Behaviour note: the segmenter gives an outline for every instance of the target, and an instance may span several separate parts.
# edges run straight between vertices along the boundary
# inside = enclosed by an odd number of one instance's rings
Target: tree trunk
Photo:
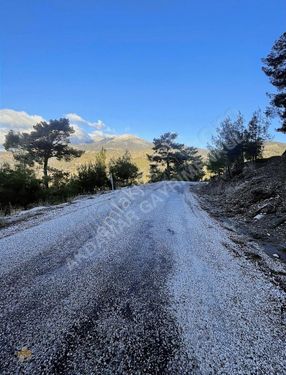
[[[44,161],[43,171],[44,175],[44,184],[47,189],[48,189],[48,158],[45,158]]]
[[[167,166],[166,170],[167,174],[166,172],[167,178],[167,180],[170,180],[170,170],[169,157],[167,156],[166,162]]]

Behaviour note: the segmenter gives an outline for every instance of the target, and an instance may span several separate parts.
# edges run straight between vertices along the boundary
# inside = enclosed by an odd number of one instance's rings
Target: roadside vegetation
[[[198,181],[204,176],[202,156],[198,155],[198,150],[193,147],[189,147],[176,141],[177,137],[177,133],[168,132],[153,140],[153,152],[151,155],[147,155],[150,165],[150,181],[155,182],[165,180],[177,180]]]
[[[270,105],[264,114],[260,111],[256,111],[247,123],[240,113],[235,119],[228,117],[222,121],[212,139],[209,149],[207,168],[211,176],[209,185],[203,186],[200,190],[210,207],[213,214],[223,217],[235,218],[236,222],[256,238],[266,241],[279,242],[279,246],[275,245],[276,249],[281,247],[285,253],[286,249],[286,151],[283,155],[263,158],[264,145],[270,138],[268,130],[270,119],[277,115],[282,125],[276,130],[286,134],[286,32],[275,43],[270,53],[263,61],[263,71],[270,77],[270,81],[277,90],[276,94],[267,94],[270,98]]]
[[[269,140],[270,136],[268,132],[269,124],[267,118],[262,115],[261,111],[256,111],[246,126],[243,116],[239,113],[235,120],[228,117],[220,124],[216,131],[216,135],[212,137],[212,141],[209,147],[209,152],[207,165],[207,169],[214,175],[222,176],[230,178],[239,173],[243,170],[245,163],[250,162],[254,162],[262,157],[263,149],[265,141]]]
[[[12,166],[5,162],[0,168],[0,212],[5,215],[10,214],[13,209],[18,208],[27,209],[39,204],[55,204],[67,201],[78,195],[91,194],[142,183],[142,173],[132,159],[130,154],[127,150],[124,155],[112,159],[107,163],[105,150],[103,149],[95,155],[94,161],[78,166],[76,172],[72,174],[49,166],[48,162],[52,157],[67,161],[81,156],[83,151],[73,149],[69,144],[69,137],[73,131],[66,119],[52,120],[48,123],[35,125],[35,131],[29,134],[9,132],[6,137],[5,148],[12,151],[16,163]],[[154,140],[153,154],[148,156],[150,164],[150,182],[178,179],[185,180],[199,180],[204,176],[202,158],[197,153],[197,149],[175,142],[177,135],[173,133],[167,133]],[[42,176],[35,172],[42,168]]]
[[[70,144],[70,137],[74,131],[68,120],[64,118],[57,120],[52,120],[48,123],[44,122],[35,125],[32,133],[17,133],[10,131],[6,136],[4,146],[7,151],[11,151],[15,162],[13,166],[5,163],[0,167],[0,212],[5,215],[10,214],[13,209],[22,208],[27,209],[39,204],[55,204],[67,201],[78,195],[85,194],[93,194],[104,191],[134,185],[142,182],[142,173],[132,159],[130,154],[127,150],[123,155],[112,159],[107,164],[106,151],[103,149],[96,154],[93,161],[78,166],[76,172],[72,174],[68,172],[50,166],[50,160],[54,159],[66,161],[80,157],[85,152],[74,148]],[[153,154],[148,156],[150,164],[150,182],[175,179],[192,180],[199,180],[204,176],[202,158],[197,155],[197,149],[176,142],[177,135],[173,133],[166,133],[154,141]]]
[[[10,214],[13,209],[18,208],[26,209],[38,204],[54,204],[67,201],[80,194],[92,194],[118,187],[128,186],[137,183],[141,175],[138,168],[134,163],[129,153],[110,161],[108,166],[106,160],[106,153],[104,149],[97,153],[93,162],[79,166],[74,174],[69,173],[49,166],[50,159],[54,158],[67,161],[81,156],[84,152],[70,146],[70,137],[74,131],[66,118],[57,120],[52,120],[48,123],[44,122],[35,125],[32,133],[16,133],[11,131],[7,134],[4,147],[13,153],[15,161],[13,166],[5,163],[0,166],[0,212],[5,215]],[[39,167],[42,171],[42,176],[36,173]]]
[[[235,120],[228,117],[220,124],[209,148],[208,164],[207,165],[208,169],[213,175],[224,176],[230,178],[237,173],[241,172],[246,162],[254,162],[262,157],[263,148],[266,141],[270,139],[268,131],[269,125],[269,118],[277,116],[281,119],[281,127],[276,130],[286,134],[286,33],[283,33],[280,38],[276,41],[270,53],[263,61],[264,65],[262,69],[269,78],[274,87],[278,90],[276,94],[267,94],[270,98],[270,104],[265,113],[266,117],[259,111],[255,112],[247,125],[245,126],[243,115],[239,114]]]
[[[6,139],[4,145],[5,150],[12,152],[15,159],[18,163],[24,167],[28,166],[32,167],[36,163],[43,168],[43,182],[46,188],[48,188],[50,178],[48,174],[49,168],[49,160],[52,158],[68,161],[73,158],[80,157],[84,152],[71,147],[69,137],[74,133],[74,129],[70,125],[68,119],[63,118],[58,120],[52,120],[48,123],[46,122],[41,122],[35,125],[33,131],[29,133],[16,133],[12,130],[6,135]]]

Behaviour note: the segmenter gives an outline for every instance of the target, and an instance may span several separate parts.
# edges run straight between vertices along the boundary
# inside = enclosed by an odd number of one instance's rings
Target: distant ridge
[[[117,136],[99,137],[96,141],[91,143],[78,145],[77,147],[83,150],[90,151],[99,151],[102,147],[107,150],[129,150],[130,152],[135,151],[148,149],[152,148],[152,143],[141,138],[130,134],[123,134]]]
[[[266,142],[263,154],[264,157],[279,156],[283,154],[285,152],[286,148],[286,143],[279,142],[275,142],[271,141],[272,142]]]
[[[129,151],[134,161],[143,173],[143,182],[148,180],[149,165],[146,154],[151,153],[152,151],[152,143],[142,138],[129,134],[124,134],[122,135],[99,137],[92,143],[75,145],[78,148],[86,151],[80,158],[68,162],[53,160],[52,159],[51,166],[57,168],[62,169],[71,173],[75,173],[77,168],[82,164],[93,162],[97,153],[103,148],[106,150],[108,163],[111,158],[121,156],[127,150]],[[266,142],[263,154],[264,157],[277,156],[282,155],[286,148],[286,143],[271,141],[273,142]],[[13,158],[10,152],[0,151],[0,163],[8,162],[13,164]],[[198,152],[206,161],[208,150],[203,148],[198,148]]]

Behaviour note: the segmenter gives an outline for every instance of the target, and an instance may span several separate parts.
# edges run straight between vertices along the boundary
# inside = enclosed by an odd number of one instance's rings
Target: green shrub
[[[109,186],[109,181],[107,176],[106,167],[106,155],[104,150],[101,150],[97,155],[95,162],[80,166],[77,171],[77,177],[75,177],[75,181],[73,183],[73,187],[77,186],[80,193],[92,193],[98,190],[103,190]]]
[[[110,161],[109,170],[113,178],[114,182],[117,187],[129,186],[133,184],[136,184],[138,180],[143,174],[139,172],[139,168],[132,161],[130,153],[126,151],[123,156],[116,159],[113,159]]]
[[[0,208],[5,214],[9,214],[12,206],[27,208],[31,204],[39,201],[42,197],[42,192],[41,181],[36,178],[34,172],[29,169],[25,168],[21,166],[17,166],[13,169],[7,164],[5,164],[0,167]]]

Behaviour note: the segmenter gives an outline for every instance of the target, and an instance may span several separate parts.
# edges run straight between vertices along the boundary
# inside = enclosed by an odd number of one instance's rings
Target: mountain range
[[[86,144],[75,145],[73,146],[86,152],[80,157],[69,162],[53,160],[51,162],[51,166],[57,168],[65,170],[71,173],[75,173],[77,169],[80,165],[94,161],[96,153],[100,151],[103,147],[106,151],[108,163],[112,158],[116,158],[120,156],[127,150],[129,151],[134,161],[143,173],[143,180],[147,182],[148,176],[148,172],[149,166],[146,154],[152,153],[152,143],[146,140],[130,134],[125,134],[117,136],[99,137],[94,142]],[[266,142],[264,150],[264,157],[277,156],[282,154],[286,149],[286,143],[276,142]],[[0,154],[0,163],[6,162],[13,163],[13,158],[11,152],[1,151]],[[206,160],[207,156],[208,150],[203,148],[199,148],[198,151],[202,158]]]

